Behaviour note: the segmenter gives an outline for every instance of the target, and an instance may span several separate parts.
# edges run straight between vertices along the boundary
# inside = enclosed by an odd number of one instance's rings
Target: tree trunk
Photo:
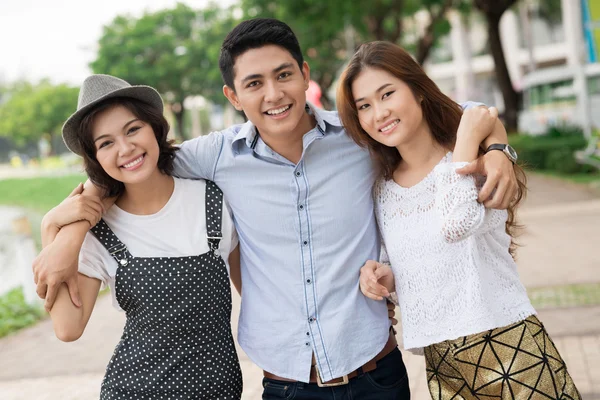
[[[320,100],[322,105],[325,110],[335,110],[334,102],[329,97],[328,92],[334,80],[334,76],[329,73],[326,73],[319,77],[316,81],[321,89],[321,96]]]
[[[453,1],[451,0],[446,0],[442,5],[440,9],[435,13],[429,10],[430,21],[424,32],[423,36],[419,38],[417,48],[416,61],[422,66],[428,57],[435,42],[436,38],[434,30],[436,25],[444,18],[446,13],[452,5]]]
[[[504,100],[505,110],[504,116],[505,120],[505,126],[508,132],[516,132],[518,128],[518,107],[520,94],[513,87],[505,59],[501,41],[499,28],[500,16],[486,14],[488,25],[488,39],[490,44],[490,48],[495,65],[495,75]]]
[[[427,26],[427,30],[422,37],[419,38],[416,54],[416,61],[422,66],[428,57],[433,46],[434,40],[434,35],[432,31],[432,25]]]
[[[176,123],[175,132],[175,136],[177,140],[182,141],[186,140],[187,138],[184,127],[184,116],[185,110],[182,103],[179,104],[181,104],[178,111],[176,111],[172,108]]]

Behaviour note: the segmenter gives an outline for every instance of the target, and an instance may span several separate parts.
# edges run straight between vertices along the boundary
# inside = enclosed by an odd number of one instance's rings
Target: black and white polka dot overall
[[[92,231],[118,263],[115,281],[117,301],[127,316],[124,332],[108,366],[102,385],[100,399],[105,400],[128,399],[240,399],[242,391],[242,377],[230,327],[231,297],[229,280],[224,260],[216,253],[221,236],[222,193],[214,183],[206,181],[206,221],[210,251],[197,256],[142,258],[133,256],[102,219]]]

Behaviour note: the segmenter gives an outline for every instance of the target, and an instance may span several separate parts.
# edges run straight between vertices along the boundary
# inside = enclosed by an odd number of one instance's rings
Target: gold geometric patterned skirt
[[[524,320],[508,326],[431,345],[424,349],[426,362],[428,386],[433,399],[582,399],[571,378],[564,362],[542,324],[535,315]]]

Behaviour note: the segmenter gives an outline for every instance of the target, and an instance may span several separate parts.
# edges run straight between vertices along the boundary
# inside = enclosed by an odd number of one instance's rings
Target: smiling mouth
[[[379,130],[380,132],[385,133],[389,131],[399,124],[401,120],[397,119],[391,123],[380,129]]]
[[[120,167],[126,169],[132,168],[136,166],[142,162],[146,154],[145,153],[143,154],[134,160],[126,164],[124,164]]]
[[[291,105],[287,105],[276,109],[269,110],[263,113],[271,116],[275,116],[283,114],[291,108]]]

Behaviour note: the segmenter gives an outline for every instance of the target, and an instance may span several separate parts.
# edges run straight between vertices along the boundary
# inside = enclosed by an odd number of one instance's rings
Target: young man
[[[394,335],[390,333],[386,303],[369,300],[360,293],[358,283],[360,267],[369,259],[378,259],[380,246],[371,195],[375,172],[367,151],[358,147],[346,134],[335,112],[320,111],[307,106],[305,93],[309,82],[309,66],[303,59],[296,37],[285,23],[270,19],[254,19],[240,23],[224,40],[219,64],[225,82],[224,93],[234,107],[247,115],[249,122],[183,143],[177,157],[175,174],[182,177],[211,179],[219,185],[230,203],[239,237],[241,258],[242,302],[238,335],[239,343],[252,360],[265,371],[263,399],[279,398],[314,399],[351,398],[360,399],[392,399],[409,398],[408,379]],[[54,243],[43,251],[34,265],[40,297],[44,297],[48,286],[47,307],[53,300],[55,287],[62,282],[70,283],[76,268],[71,267],[87,227],[84,222],[64,228]],[[500,152],[490,152],[478,165],[488,176],[487,186],[482,189],[481,197],[487,199],[495,187],[497,191],[487,205],[504,208],[514,193],[515,182],[511,162]],[[506,135],[501,125],[484,144],[506,143]],[[52,245],[71,248],[69,256],[52,250]],[[76,302],[76,285],[70,284],[72,296]]]

